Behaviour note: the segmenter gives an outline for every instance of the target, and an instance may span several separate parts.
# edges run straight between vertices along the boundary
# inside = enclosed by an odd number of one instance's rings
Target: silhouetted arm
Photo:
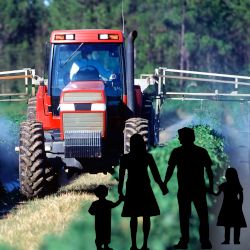
[[[124,159],[122,156],[120,162],[119,176],[118,191],[119,195],[123,196],[123,188],[125,173]]]
[[[165,177],[164,183],[166,186],[168,182],[171,178],[173,174],[176,164],[175,157],[176,159],[176,154],[174,150],[173,150],[170,156],[169,163],[168,161],[168,166]]]
[[[164,184],[164,183],[161,178],[156,164],[154,159],[152,155],[151,154],[147,154],[149,155],[149,166],[152,173],[153,177],[155,181],[159,186],[161,188],[162,192],[164,195],[168,193],[168,190]]]
[[[243,193],[242,189],[239,193],[239,201],[242,206],[243,203]]]
[[[168,182],[171,178],[174,171],[175,166],[173,165],[168,165],[168,166],[164,182],[164,184],[167,184]]]
[[[206,154],[205,158],[206,156],[205,165],[206,171],[209,181],[209,192],[212,193],[213,193],[213,174],[211,166],[212,166],[212,162],[206,150]]]
[[[147,154],[149,155],[149,166],[152,173],[153,177],[156,182],[156,183],[160,185],[162,182],[162,180],[159,173],[157,166],[153,157],[151,154]]]
[[[207,165],[206,170],[208,176],[209,182],[209,192],[213,193],[213,173],[211,167],[212,166],[208,166]]]
[[[120,195],[120,197],[116,202],[112,202],[112,208],[114,208],[120,205],[122,201],[124,201],[123,197],[122,199],[121,197]]]
[[[216,195],[216,196],[220,195],[220,194],[223,190],[222,185],[219,185],[218,190],[218,192],[213,192],[212,194]]]
[[[93,202],[90,207],[88,211],[91,215],[95,215],[96,213],[96,204],[97,203]]]

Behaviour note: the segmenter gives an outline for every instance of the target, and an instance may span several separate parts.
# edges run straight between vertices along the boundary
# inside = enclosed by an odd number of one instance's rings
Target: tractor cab
[[[122,107],[126,107],[126,97],[126,91],[124,75],[125,69],[123,38],[121,31],[113,30],[69,30],[65,31],[54,31],[51,35],[51,47],[48,80],[48,95],[50,99],[50,111],[52,115],[52,120],[57,121],[58,127],[51,132],[60,131],[60,139],[64,144],[64,154],[66,158],[91,158],[102,157],[106,147],[113,148],[115,147],[108,142],[116,140],[108,140],[112,135],[119,139],[120,144],[123,128],[124,118],[122,117]],[[96,140],[96,135],[100,142],[98,147],[92,146],[93,140]],[[80,139],[80,145],[71,146],[71,144],[78,144]],[[48,128],[49,132],[52,127]]]
[[[99,33],[98,35],[96,31],[96,38],[99,41],[84,42],[84,39],[72,40],[77,36],[73,34],[69,34],[66,36],[55,34],[54,36],[52,45],[51,56],[49,80],[49,92],[51,99],[52,115],[59,116],[60,109],[59,106],[61,93],[65,86],[78,82],[101,81],[104,83],[107,101],[107,105],[117,105],[122,101],[124,89],[124,63],[123,44],[117,42],[120,35],[116,34],[110,35],[110,40],[108,34]],[[70,44],[68,41],[70,37],[72,39]],[[59,39],[66,39],[64,40],[57,40]]]

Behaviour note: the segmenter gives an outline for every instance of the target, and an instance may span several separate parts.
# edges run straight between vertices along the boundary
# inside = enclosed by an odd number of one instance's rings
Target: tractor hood
[[[103,81],[75,81],[71,82],[64,87],[63,92],[72,92],[81,90],[88,91],[88,90],[91,91],[97,90],[98,91],[104,91],[104,85]]]
[[[60,99],[60,104],[59,108],[61,117],[60,122],[61,138],[65,139],[65,143],[74,144],[77,140],[77,138],[82,138],[82,145],[85,145],[84,141],[87,137],[96,138],[97,134],[99,139],[106,135],[106,102],[105,87],[103,81],[74,81],[66,85],[62,91]],[[102,154],[100,152],[100,148],[98,145],[98,150],[96,149],[94,150],[98,157]],[[87,156],[91,158],[87,153],[83,149],[82,152],[85,152]],[[74,151],[74,147],[68,147]],[[67,154],[68,158],[72,152]],[[76,152],[80,148],[76,147]],[[78,155],[78,157],[83,157],[83,155]],[[95,143],[91,141],[87,141],[90,143]],[[72,139],[74,137],[76,141]]]

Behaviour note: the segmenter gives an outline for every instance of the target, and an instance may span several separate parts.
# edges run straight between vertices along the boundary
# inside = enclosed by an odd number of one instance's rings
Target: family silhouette
[[[209,240],[209,234],[208,211],[206,197],[206,189],[204,177],[204,170],[205,168],[209,179],[209,191],[213,192],[213,173],[211,168],[212,162],[206,150],[205,149],[194,144],[195,138],[194,130],[186,127],[179,130],[178,129],[179,139],[181,146],[173,150],[170,157],[164,183],[167,184],[171,177],[176,166],[177,166],[178,192],[177,196],[178,200],[181,236],[179,243],[174,246],[175,249],[187,249],[189,240],[189,220],[191,213],[191,203],[193,202],[200,220],[200,228],[199,228],[201,247],[203,249],[211,249],[212,246]]]
[[[125,173],[127,171],[126,191],[124,197],[124,205],[122,213],[122,216],[131,218],[130,222],[131,238],[132,243],[131,250],[135,250],[138,249],[136,244],[137,224],[137,218],[141,216],[143,217],[143,225],[144,241],[141,249],[146,250],[148,249],[147,243],[150,230],[150,217],[159,215],[160,211],[155,197],[151,187],[148,172],[148,167],[151,171],[154,179],[161,189],[164,195],[168,192],[166,187],[162,181],[155,162],[151,154],[147,152],[145,143],[141,135],[135,133],[130,140],[130,152],[122,156],[120,162],[118,193],[123,197],[123,188]]]
[[[217,192],[213,191],[213,182],[212,161],[206,149],[195,145],[195,137],[194,130],[190,128],[185,127],[178,130],[179,140],[181,145],[172,151],[169,159],[164,182],[162,180],[153,157],[146,149],[146,145],[142,136],[138,134],[132,135],[130,141],[130,152],[121,156],[120,161],[118,192],[120,196],[119,200],[115,202],[107,200],[108,190],[105,186],[101,185],[95,190],[95,194],[99,199],[92,204],[89,210],[90,214],[95,215],[96,244],[97,250],[104,249],[110,250],[109,246],[111,239],[111,209],[124,202],[121,217],[130,217],[131,250],[137,250],[137,237],[138,217],[143,217],[143,246],[139,249],[148,250],[148,239],[150,231],[151,223],[150,217],[160,215],[160,210],[151,186],[148,170],[150,170],[154,180],[159,186],[164,196],[169,192],[167,185],[172,176],[175,168],[177,168],[178,191],[177,196],[179,208],[179,216],[181,237],[178,243],[172,247],[176,249],[187,249],[189,241],[189,221],[191,214],[191,204],[193,203],[198,215],[200,223],[199,229],[201,249],[211,249],[212,245],[209,239],[209,230],[208,209],[206,197],[207,193],[218,195],[223,191],[224,197],[221,209],[218,218],[217,226],[225,226],[225,239],[222,244],[230,244],[230,228],[234,227],[234,244],[240,244],[240,229],[247,226],[242,210],[243,196],[243,190],[238,177],[237,172],[234,168],[228,168],[226,172],[226,181],[220,185]],[[204,175],[206,170],[209,182],[209,188],[206,187]]]

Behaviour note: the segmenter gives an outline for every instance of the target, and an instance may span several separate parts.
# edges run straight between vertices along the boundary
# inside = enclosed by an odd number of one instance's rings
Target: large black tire
[[[45,181],[45,174],[46,158],[44,146],[44,134],[42,124],[38,122],[32,121],[22,122],[20,128],[20,145],[19,166],[19,170],[20,190],[21,194],[28,198],[28,199],[44,195],[46,182]]]
[[[33,97],[28,100],[27,115],[27,119],[28,121],[32,120],[36,120],[36,97]]]
[[[125,123],[124,134],[124,153],[126,153],[130,152],[130,139],[133,134],[140,134],[143,138],[145,142],[147,145],[148,146],[149,129],[148,126],[148,121],[149,120],[138,117],[136,118],[132,118],[128,119]]]

